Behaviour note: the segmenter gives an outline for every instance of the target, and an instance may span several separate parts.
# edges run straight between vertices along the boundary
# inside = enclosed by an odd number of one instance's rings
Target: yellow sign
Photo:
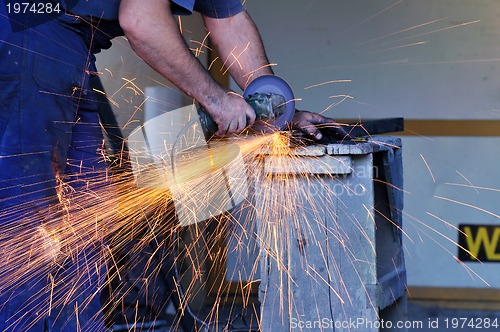
[[[459,225],[459,259],[463,261],[499,262],[500,262],[500,250],[499,246],[500,242],[500,226],[492,225]]]

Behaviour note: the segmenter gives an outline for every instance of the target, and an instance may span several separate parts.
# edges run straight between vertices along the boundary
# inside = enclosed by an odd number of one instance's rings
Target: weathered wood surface
[[[255,191],[260,250],[261,281],[259,291],[261,303],[261,331],[379,331],[376,324],[380,316],[380,310],[392,304],[397,298],[404,297],[405,275],[401,244],[401,229],[391,224],[401,225],[402,193],[402,174],[400,158],[400,141],[393,139],[377,138],[378,142],[366,142],[347,146],[335,144],[327,146],[327,155],[312,158],[307,152],[302,157],[308,165],[312,165],[310,173],[295,155],[288,157],[263,156],[262,174],[256,182]],[[353,320],[360,324],[355,327],[345,325]],[[388,185],[380,186],[380,181],[389,181]],[[347,164],[348,159],[348,168],[338,166]],[[375,207],[381,205],[380,213]]]

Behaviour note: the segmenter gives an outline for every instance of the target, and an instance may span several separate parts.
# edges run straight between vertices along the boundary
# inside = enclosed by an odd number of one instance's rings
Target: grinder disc
[[[243,97],[247,98],[251,95],[257,93],[275,94],[282,95],[285,99],[285,112],[281,115],[275,118],[264,121],[259,119],[251,128],[259,132],[266,133],[273,133],[285,129],[292,121],[295,110],[295,103],[293,91],[286,81],[275,75],[264,75],[253,80],[247,87],[243,93]]]

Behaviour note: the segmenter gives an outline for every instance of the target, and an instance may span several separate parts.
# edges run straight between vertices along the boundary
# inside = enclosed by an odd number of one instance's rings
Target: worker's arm
[[[260,76],[265,75],[273,74],[273,72],[268,59],[259,33],[253,21],[245,10],[233,16],[225,18],[213,18],[205,16],[203,17],[205,25],[210,34],[210,38],[219,55],[229,70],[229,72],[239,86],[243,89],[254,79]]]
[[[235,16],[219,19],[204,17],[204,22],[206,27],[210,33],[210,38],[220,56],[228,68],[231,75],[235,80],[239,86],[243,89],[254,79],[263,75],[274,74],[266,54],[259,32],[251,18],[245,10]],[[317,126],[326,125],[336,126],[338,124],[334,120],[315,113],[297,110],[292,121],[292,127],[300,130],[315,139],[320,140],[322,135]]]
[[[218,125],[218,135],[226,135],[240,132],[248,125],[252,125],[255,119],[255,112],[241,97],[218,84],[190,51],[181,35],[178,25],[171,12],[169,0],[121,0],[119,16],[120,24],[134,51],[154,69],[200,103]]]

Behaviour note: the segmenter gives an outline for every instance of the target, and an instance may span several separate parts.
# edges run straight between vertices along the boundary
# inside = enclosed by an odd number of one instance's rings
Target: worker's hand
[[[303,132],[309,136],[316,140],[321,140],[322,135],[318,127],[333,127],[337,129],[335,130],[343,131],[342,127],[334,120],[326,117],[320,114],[306,111],[302,111],[296,110],[296,111],[292,120],[292,128],[297,129]]]
[[[207,105],[203,106],[210,116],[218,126],[218,130],[215,135],[222,137],[240,133],[247,127],[253,126],[256,116],[255,112],[251,106],[246,102],[242,96],[229,90],[222,98],[215,98]]]

